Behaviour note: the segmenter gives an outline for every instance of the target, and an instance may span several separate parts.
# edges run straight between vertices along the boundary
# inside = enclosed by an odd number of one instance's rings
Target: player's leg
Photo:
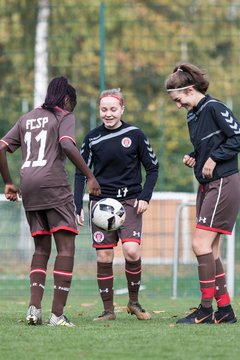
[[[51,235],[39,235],[34,237],[35,251],[32,258],[30,276],[30,290],[31,296],[29,305],[34,305],[38,308],[41,308],[41,303],[45,286],[46,275],[47,267],[48,260],[51,252]]]
[[[198,272],[201,295],[201,301],[199,307],[186,317],[182,318],[177,321],[178,324],[192,324],[209,323],[213,323],[213,316],[214,314],[212,306],[212,302],[214,298],[215,292],[215,274],[216,272],[215,261],[212,250],[212,245],[217,235],[217,233],[200,229],[196,229],[193,240],[192,246],[198,262]]]
[[[52,306],[52,314],[47,324],[55,326],[58,325],[70,327],[74,326],[67,318],[64,314],[64,308],[66,304],[71,285],[74,262],[75,246],[75,238],[78,233],[76,221],[75,208],[73,202],[69,202],[63,206],[46,211],[50,229],[53,234],[56,245],[57,255],[55,260],[53,272],[54,282],[54,292]]]
[[[102,314],[95,318],[94,317],[94,321],[103,320],[115,320],[116,316],[114,310],[114,302],[113,281],[114,283],[113,269],[114,247],[116,247],[118,242],[118,235],[117,231],[105,231],[96,226],[90,219],[90,223],[92,236],[92,246],[96,249],[97,263],[97,280],[99,291],[100,296],[102,301],[104,310],[103,310]],[[95,205],[96,201],[89,201],[89,213],[93,212],[92,211],[92,207]]]
[[[221,194],[219,201],[218,207],[216,209],[216,215],[214,221],[214,225],[215,227],[223,229],[225,234],[231,234],[233,228],[239,211],[240,203],[240,177],[238,173],[236,173],[221,180],[222,189]],[[233,323],[237,321],[234,312],[230,303],[230,297],[227,290],[226,283],[226,278],[223,266],[221,261],[220,254],[219,246],[220,234],[213,244],[213,250],[215,258],[216,268],[216,292],[215,297],[218,305],[218,309],[215,313],[215,323]]]
[[[189,315],[178,320],[177,323],[197,324],[206,322],[209,323],[213,323],[213,314],[212,303],[215,291],[215,262],[212,250],[212,245],[217,235],[215,231],[210,231],[210,219],[212,215],[214,203],[216,196],[217,196],[215,191],[214,195],[208,199],[209,184],[205,185],[200,185],[198,189],[196,207],[197,227],[198,225],[202,228],[196,228],[192,243],[193,252],[195,253],[198,264],[198,272],[201,295],[201,302],[198,308]]]
[[[240,191],[239,188],[239,178],[238,173],[234,175],[214,181],[199,187],[197,198],[197,222],[195,234],[193,240],[193,249],[198,261],[198,267],[200,287],[202,294],[200,306],[197,310],[188,316],[177,321],[177,323],[212,323],[213,321],[213,316],[212,302],[215,295],[216,286],[215,288],[216,265],[215,258],[218,254],[219,240],[219,233],[230,234],[232,230],[239,206]]]
[[[129,300],[127,307],[128,313],[136,315],[139,320],[148,320],[151,318],[150,314],[143,309],[139,302],[139,291],[141,283],[141,274],[142,270],[141,263],[140,244],[133,242],[123,242],[123,252],[125,259],[125,273],[127,281],[128,286]]]
[[[114,301],[113,286],[114,277],[113,274],[113,263],[114,251],[112,247],[108,249],[97,249],[97,279],[99,291],[101,298],[103,304],[104,310],[102,314],[93,320],[115,320],[116,317],[114,312],[114,308],[113,299]]]
[[[141,263],[140,244],[133,242],[124,242],[122,246],[124,256],[125,260],[125,273],[127,281],[129,296],[129,300],[133,302],[138,302],[139,288],[140,288],[141,280],[141,271],[142,273]]]
[[[129,301],[127,307],[128,313],[136,315],[139,320],[146,320],[150,319],[150,314],[143,309],[139,302],[138,296],[141,283],[141,276],[142,272],[141,257],[140,247],[142,231],[142,215],[136,213],[136,208],[134,208],[135,199],[131,199],[123,202],[125,208],[126,214],[126,219],[123,225],[119,231],[119,235],[122,240],[122,246],[123,252],[125,259],[125,273],[127,281],[129,297]]]
[[[54,293],[52,305],[52,311],[51,317],[49,321],[49,325],[64,325],[69,327],[73,326],[64,314],[64,308],[66,304],[70,289],[71,285],[73,269],[74,262],[75,242],[75,234],[70,231],[60,230],[54,233],[54,237],[57,251],[57,255],[55,260],[53,273],[54,281]]]
[[[226,280],[226,276],[222,262],[220,256],[219,244],[220,240],[220,233],[215,240],[213,244],[213,252],[215,260],[216,268],[215,287],[216,285],[215,298],[217,303],[218,309],[215,313],[215,323],[219,323],[223,322],[232,323],[236,322],[237,320],[231,305],[231,300],[227,289]]]
[[[30,226],[30,230],[34,239],[35,249],[34,253],[32,257],[30,275],[30,296],[29,307],[27,313],[26,319],[29,325],[37,325],[42,324],[41,303],[44,291],[45,285],[47,266],[48,261],[51,251],[51,234],[43,211],[32,211],[30,212],[26,212],[27,219]]]

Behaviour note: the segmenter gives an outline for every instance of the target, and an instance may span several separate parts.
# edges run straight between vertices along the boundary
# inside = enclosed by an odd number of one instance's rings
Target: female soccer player
[[[48,324],[55,326],[61,325],[69,327],[74,326],[63,313],[70,288],[74,261],[75,237],[78,233],[76,221],[75,208],[67,174],[64,165],[66,156],[84,173],[88,181],[89,192],[96,196],[100,195],[100,186],[80,155],[75,143],[75,117],[72,112],[76,105],[76,94],[75,90],[64,77],[56,77],[49,84],[44,104],[21,117],[14,126],[0,141],[0,170],[5,186],[5,197],[11,201],[17,201],[19,195],[21,195],[31,233],[34,239],[35,251],[32,258],[30,276],[30,289],[31,295],[26,318],[28,324],[35,325],[42,324],[41,303],[44,290],[47,266],[51,250],[51,234],[55,238],[57,253],[54,266],[54,295],[52,305],[52,312]],[[20,173],[21,180],[20,191],[12,182],[7,162],[6,151],[12,153],[21,146],[23,160]]]
[[[194,148],[193,152],[183,157],[183,163],[187,166],[194,169],[195,176],[199,183],[196,206],[197,223],[192,246],[198,262],[198,270],[201,294],[201,302],[198,308],[189,315],[178,320],[177,323],[183,324],[218,323],[233,323],[237,321],[231,305],[226,285],[226,277],[220,257],[219,243],[221,234],[231,234],[240,207],[240,180],[238,170],[238,154],[240,150],[240,123],[226,105],[206,94],[209,84],[205,73],[195,65],[183,63],[175,67],[172,74],[166,80],[165,85],[167,92],[178,108],[187,108],[187,119],[190,137]],[[214,297],[217,304],[218,310],[213,312],[212,304]]]
[[[122,242],[122,248],[125,259],[125,272],[128,284],[129,300],[127,307],[128,313],[136,315],[139,320],[150,320],[150,314],[144,310],[137,300],[141,281],[141,262],[140,247],[142,232],[142,214],[147,210],[158,175],[158,162],[149,142],[141,130],[124,122],[122,116],[125,107],[122,92],[118,89],[110,89],[102,92],[99,99],[99,113],[103,124],[89,132],[85,138],[80,152],[88,165],[94,168],[93,172],[101,187],[101,198],[107,197],[116,199],[124,205],[126,212],[126,219],[120,230],[108,232],[100,229],[91,223],[93,246],[97,251],[97,278],[100,294],[104,308],[103,313],[94,320],[115,320],[115,315],[113,301],[113,269],[114,249],[120,238]],[[77,210],[79,225],[84,225],[84,220],[82,205],[82,201],[84,193],[84,175],[77,169],[75,179],[75,202]],[[90,194],[89,211],[90,215],[93,206],[100,197]],[[146,170],[146,180],[142,188],[141,163]]]

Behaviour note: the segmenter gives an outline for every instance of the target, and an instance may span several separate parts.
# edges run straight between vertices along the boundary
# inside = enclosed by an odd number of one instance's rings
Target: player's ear
[[[72,103],[71,99],[67,94],[64,98],[64,110],[66,110],[70,112],[72,112],[74,110],[76,103]]]
[[[194,90],[194,87],[192,86],[185,90],[187,92],[185,93],[189,95],[193,94]]]
[[[121,114],[123,114],[125,109],[125,107],[123,105],[122,108]]]
[[[70,100],[68,95],[67,95],[64,97],[63,104],[65,110],[67,106],[68,108],[69,103],[69,99]]]

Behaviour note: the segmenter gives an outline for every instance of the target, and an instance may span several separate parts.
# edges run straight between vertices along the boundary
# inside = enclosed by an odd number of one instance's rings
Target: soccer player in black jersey
[[[178,108],[187,108],[187,119],[190,137],[194,150],[193,152],[183,157],[183,163],[187,166],[194,169],[195,176],[199,183],[196,206],[197,223],[192,246],[198,262],[198,270],[201,294],[201,302],[197,309],[187,316],[176,322],[182,324],[221,323],[233,323],[237,320],[231,305],[226,285],[226,277],[220,257],[219,243],[221,234],[231,234],[236,220],[240,205],[240,179],[238,169],[238,154],[240,150],[240,124],[230,109],[220,101],[206,94],[209,84],[205,72],[193,64],[183,63],[177,65],[166,80],[165,85],[167,92]],[[217,311],[213,311],[212,304],[214,297],[217,305]]]
[[[92,223],[91,225],[93,246],[97,251],[97,276],[99,291],[104,307],[104,312],[94,320],[115,320],[113,301],[113,270],[114,248],[121,238],[123,254],[125,258],[125,272],[128,284],[129,300],[127,307],[128,313],[133,314],[140,320],[150,320],[150,314],[143,309],[139,303],[138,295],[141,281],[141,263],[140,246],[142,234],[142,214],[147,210],[158,175],[158,161],[148,140],[141,130],[134,126],[126,123],[121,119],[125,107],[122,93],[118,88],[102,91],[99,101],[99,113],[103,124],[89,132],[86,136],[81,148],[81,154],[89,166],[93,168],[93,172],[101,187],[101,197],[90,194],[89,210],[91,215],[91,207],[101,198],[115,198],[124,205],[126,212],[126,219],[123,225],[119,230],[109,232],[101,230]],[[75,177],[75,202],[77,210],[79,226],[84,224],[82,198],[83,200],[85,176],[77,169]],[[142,187],[141,164],[144,168],[146,173],[146,180]]]
[[[76,91],[68,82],[66,78],[61,76],[53,79],[49,84],[44,104],[21,116],[15,125],[0,141],[0,170],[5,186],[5,196],[11,201],[17,201],[19,193],[21,195],[31,233],[34,239],[35,250],[32,258],[30,276],[30,299],[26,319],[29,325],[38,325],[42,324],[41,304],[44,291],[48,262],[51,252],[51,239],[53,235],[56,244],[57,254],[54,265],[53,275],[54,279],[54,293],[52,305],[52,313],[49,320],[49,325],[57,325],[70,327],[74,326],[63,313],[71,285],[73,266],[76,234],[78,234],[74,201],[65,167],[66,156],[87,176],[89,191],[95,195],[100,194],[100,187],[90,170],[80,155],[75,143],[75,116],[72,112],[76,104]],[[22,152],[21,181],[20,191],[13,183],[8,168],[6,152],[12,153],[19,148]]]

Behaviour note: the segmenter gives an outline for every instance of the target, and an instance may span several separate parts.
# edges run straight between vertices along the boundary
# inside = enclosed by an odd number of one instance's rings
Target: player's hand
[[[184,155],[183,160],[182,160],[185,165],[192,168],[195,166],[196,162],[195,158],[191,157],[188,155]]]
[[[93,178],[88,179],[87,185],[88,184],[89,193],[95,196],[99,196],[101,194],[101,190],[100,186],[95,177],[91,177]]]
[[[134,204],[134,208],[137,208],[137,214],[141,214],[145,212],[147,210],[148,206],[149,205],[147,201],[142,200],[138,200],[136,199]]]
[[[78,213],[77,216],[77,224],[81,226],[84,226],[84,211],[82,208],[81,211],[80,216]]]
[[[21,196],[20,192],[18,188],[15,184],[6,184],[5,187],[4,191],[6,199],[7,199],[11,201],[18,201]]]
[[[211,179],[213,176],[213,172],[216,165],[216,163],[210,156],[207,161],[205,163],[202,170],[202,174],[203,178]]]

